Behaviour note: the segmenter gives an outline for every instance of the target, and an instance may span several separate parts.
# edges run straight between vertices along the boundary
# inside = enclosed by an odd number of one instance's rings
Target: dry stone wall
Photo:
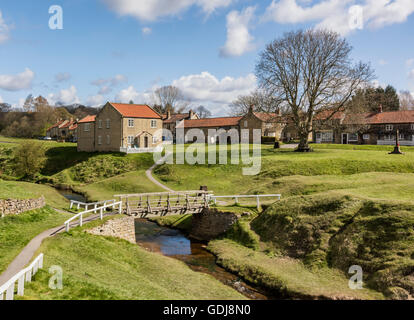
[[[20,200],[14,199],[0,200],[0,216],[2,217],[10,215],[18,215],[25,212],[42,208],[46,205],[45,199],[42,195],[42,197],[35,199]]]
[[[94,235],[103,236],[109,236],[118,238],[123,239],[132,243],[136,244],[135,229],[135,217],[123,217],[125,218],[113,219],[108,221],[104,224],[95,228],[88,230],[87,232]]]
[[[230,229],[233,224],[236,223],[239,218],[239,216],[233,213],[227,212],[222,212],[215,209],[210,209],[206,208],[200,213],[193,215],[192,222],[192,228],[190,234],[191,237],[199,240],[208,241],[218,237]]]

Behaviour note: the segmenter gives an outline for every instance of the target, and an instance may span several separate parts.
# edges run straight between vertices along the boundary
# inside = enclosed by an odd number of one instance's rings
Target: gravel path
[[[146,171],[146,175],[150,181],[157,185],[163,189],[168,192],[173,192],[175,191],[160,182],[153,177],[152,173],[155,168],[160,165],[164,163],[167,158],[173,154],[171,153],[170,153],[166,155],[154,164],[151,168]]]

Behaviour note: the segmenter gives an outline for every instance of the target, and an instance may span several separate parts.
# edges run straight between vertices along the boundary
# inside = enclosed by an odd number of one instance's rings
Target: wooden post
[[[122,214],[122,201],[120,201],[119,206],[119,214]]]
[[[83,216],[81,213],[80,218],[80,225],[82,228],[83,224]]]
[[[257,209],[259,212],[260,208],[260,198],[257,194]]]
[[[18,280],[18,287],[17,294],[20,296],[24,296],[24,289],[25,279],[25,275],[22,275]]]
[[[238,197],[235,197],[235,203],[236,205],[240,203],[239,202]]]
[[[189,196],[187,193],[186,198],[186,209],[187,211],[190,210]]]
[[[74,204],[73,200],[71,200],[70,207],[71,210],[73,208],[73,204]]]
[[[168,194],[167,201],[167,212],[170,213],[171,213],[171,207],[170,198],[170,194]]]
[[[100,220],[103,220],[103,206],[100,210]]]

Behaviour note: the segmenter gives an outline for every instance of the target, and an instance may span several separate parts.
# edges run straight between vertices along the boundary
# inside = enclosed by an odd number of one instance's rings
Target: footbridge
[[[115,195],[124,206],[123,212],[128,215],[143,218],[150,216],[163,216],[173,214],[192,214],[201,212],[204,208],[208,208],[210,203],[211,197],[214,193],[207,191],[189,191],[169,192],[153,193],[131,194]]]

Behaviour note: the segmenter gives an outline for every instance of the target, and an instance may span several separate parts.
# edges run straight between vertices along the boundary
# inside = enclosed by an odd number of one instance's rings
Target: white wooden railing
[[[65,222],[65,226],[66,232],[69,232],[70,228],[70,223],[75,220],[79,218],[79,226],[83,226],[83,217],[85,214],[94,213],[100,212],[100,219],[103,220],[104,212],[107,208],[111,208],[115,209],[117,206],[119,214],[123,213],[122,212],[122,201],[118,201],[120,202],[116,202],[109,204],[105,204],[101,207],[97,207],[97,206],[90,210],[86,210],[74,216],[70,219]]]
[[[17,281],[17,295],[22,296],[24,295],[24,288],[26,282],[31,282],[33,276],[37,273],[38,269],[43,269],[43,259],[44,255],[41,254],[30,264],[31,265],[14,276],[2,286],[0,288],[0,300],[14,300],[15,286]],[[5,299],[3,298],[5,294]]]
[[[239,199],[246,198],[254,198],[256,199],[257,207],[259,210],[261,205],[260,200],[262,198],[269,198],[273,197],[278,199],[279,201],[281,198],[281,194],[269,194],[267,195],[241,195],[221,196],[216,196],[212,195],[210,196],[210,200],[214,202],[214,204],[217,204],[217,199],[227,198],[230,199],[234,199],[236,204],[239,204]]]
[[[86,211],[87,210],[92,206],[96,209],[100,204],[106,205],[109,203],[114,203],[117,201],[115,200],[107,200],[98,202],[90,203],[85,203],[80,201],[72,200],[71,199],[70,205],[70,209],[72,209],[75,204],[77,206],[77,210],[79,210],[82,205]]]

